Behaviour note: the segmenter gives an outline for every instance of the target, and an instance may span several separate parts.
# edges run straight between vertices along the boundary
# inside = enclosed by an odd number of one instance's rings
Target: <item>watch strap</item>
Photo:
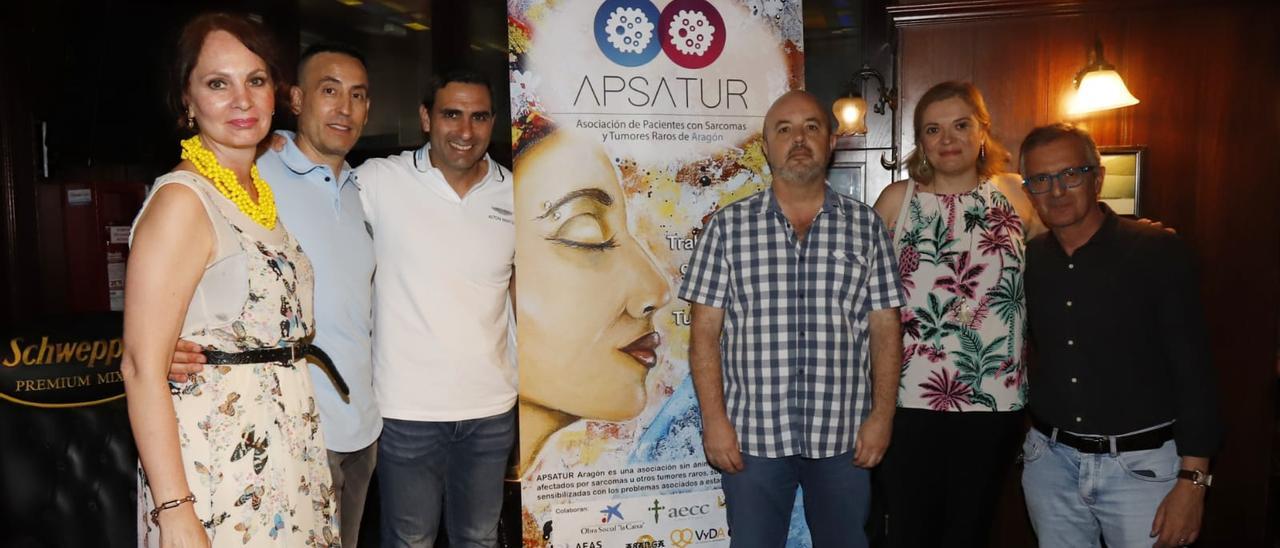
[[[1197,470],[1189,469],[1180,469],[1177,474],[1177,478],[1190,480],[1195,485],[1199,487],[1210,487],[1212,483],[1212,475]]]

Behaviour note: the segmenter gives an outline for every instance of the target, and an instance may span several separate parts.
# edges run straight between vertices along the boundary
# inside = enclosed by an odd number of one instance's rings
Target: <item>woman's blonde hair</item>
[[[924,112],[932,104],[952,98],[961,98],[974,112],[974,116],[985,137],[985,150],[977,160],[977,171],[979,179],[983,180],[1005,171],[1009,153],[991,133],[991,118],[980,91],[972,84],[968,82],[947,81],[935,85],[924,94],[916,106],[913,115],[913,124],[916,147],[905,160],[910,178],[921,183],[929,183],[933,181],[934,172],[920,145]]]

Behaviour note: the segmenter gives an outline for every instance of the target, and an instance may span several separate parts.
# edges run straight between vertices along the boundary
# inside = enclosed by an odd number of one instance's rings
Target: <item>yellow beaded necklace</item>
[[[240,211],[258,224],[269,230],[273,230],[277,221],[277,213],[273,195],[269,186],[260,176],[256,165],[252,166],[250,172],[251,179],[258,196],[256,204],[250,197],[248,193],[239,182],[235,172],[221,165],[214,154],[203,146],[198,136],[193,136],[180,142],[182,149],[181,158],[190,161],[202,175],[211,181],[220,193],[234,203]]]

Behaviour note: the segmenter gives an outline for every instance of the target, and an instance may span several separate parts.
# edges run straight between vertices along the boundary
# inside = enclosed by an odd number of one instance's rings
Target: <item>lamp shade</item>
[[[1115,70],[1100,69],[1087,72],[1080,79],[1077,91],[1068,106],[1068,114],[1076,115],[1134,105],[1141,102],[1130,93],[1122,78]]]
[[[833,106],[833,112],[839,124],[835,132],[839,135],[867,134],[867,127],[865,123],[867,108],[866,100],[859,96],[847,96],[836,100]]]

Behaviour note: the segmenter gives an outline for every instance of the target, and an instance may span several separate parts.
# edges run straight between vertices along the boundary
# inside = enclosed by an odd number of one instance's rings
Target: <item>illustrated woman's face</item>
[[[946,174],[958,174],[976,168],[979,149],[985,137],[984,133],[977,120],[973,109],[962,99],[957,96],[933,103],[926,108],[918,138],[929,162],[938,172]]]
[[[202,140],[211,148],[253,148],[264,138],[269,130],[274,109],[275,89],[266,62],[227,31],[213,31],[206,37],[188,82],[185,98],[189,113],[193,114]]]
[[[515,196],[517,241],[519,362],[521,369],[520,394],[523,401],[578,417],[613,421],[632,419],[645,405],[645,376],[656,365],[659,337],[651,320],[655,311],[669,301],[669,285],[639,241],[628,231],[626,206],[615,166],[596,143],[572,138],[560,132],[543,140],[521,156],[515,167]]]

